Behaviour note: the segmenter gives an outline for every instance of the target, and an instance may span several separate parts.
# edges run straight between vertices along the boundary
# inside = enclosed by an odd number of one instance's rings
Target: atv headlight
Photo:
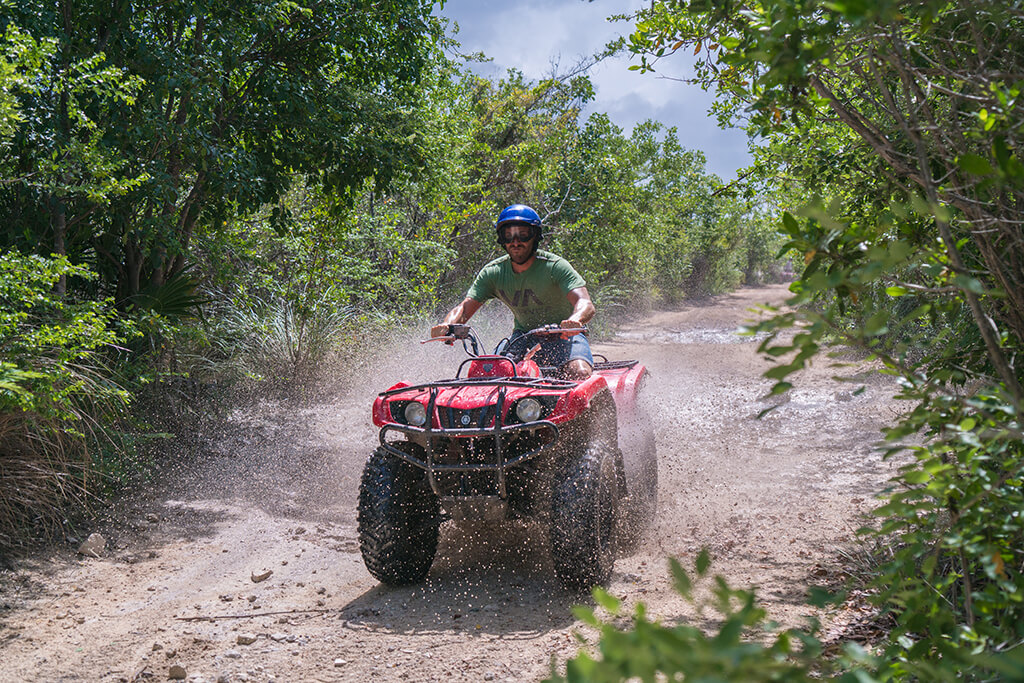
[[[424,425],[426,421],[426,410],[422,403],[415,401],[411,401],[405,406],[404,415],[407,424],[418,427]]]
[[[524,423],[533,422],[539,419],[542,413],[542,405],[538,400],[531,398],[524,398],[517,402],[515,410],[516,415],[519,420]]]

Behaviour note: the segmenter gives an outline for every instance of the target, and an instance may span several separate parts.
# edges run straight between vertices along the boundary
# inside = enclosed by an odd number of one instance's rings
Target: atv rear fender
[[[649,373],[644,366],[635,361],[613,361],[595,364],[595,374],[604,377],[615,401],[616,406],[619,411],[633,411],[638,403],[641,390]]]

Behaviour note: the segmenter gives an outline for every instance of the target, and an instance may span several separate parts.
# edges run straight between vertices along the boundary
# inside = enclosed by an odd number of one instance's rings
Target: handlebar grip
[[[473,335],[471,327],[466,324],[456,324],[447,324],[447,333],[432,337],[429,339],[421,340],[421,344],[433,341],[440,341],[450,345],[457,341],[473,341]]]
[[[449,324],[449,335],[456,339],[468,339],[470,332],[470,326],[466,324]]]

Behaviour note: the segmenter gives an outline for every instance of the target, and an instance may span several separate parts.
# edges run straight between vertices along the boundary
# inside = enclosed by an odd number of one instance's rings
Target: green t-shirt
[[[493,297],[499,299],[512,310],[515,321],[515,329],[526,331],[543,325],[559,323],[570,316],[574,308],[567,299],[568,291],[586,286],[586,282],[565,259],[545,251],[538,250],[533,264],[524,273],[515,273],[508,255],[495,259],[482,268],[466,295],[482,304]]]

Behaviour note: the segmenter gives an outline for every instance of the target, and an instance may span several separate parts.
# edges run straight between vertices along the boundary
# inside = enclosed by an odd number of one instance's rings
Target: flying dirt
[[[461,349],[405,343],[378,366],[350,374],[365,379],[339,384],[329,397],[302,406],[266,401],[231,414],[221,430],[162,471],[154,483],[121,501],[96,531],[108,541],[93,557],[76,554],[77,546],[20,559],[0,573],[0,679],[7,681],[132,681],[177,679],[193,681],[536,681],[548,675],[553,657],[562,664],[580,648],[574,633],[589,634],[570,611],[587,597],[562,586],[552,562],[548,537],[532,521],[441,525],[435,559],[421,583],[388,587],[370,575],[361,557],[357,529],[357,501],[363,466],[380,441],[369,411],[378,393],[395,382],[435,379],[465,359]],[[770,364],[756,353],[757,341],[734,333],[760,303],[780,304],[788,293],[784,285],[748,289],[643,318],[593,349],[610,360],[638,359],[650,372],[646,387],[658,458],[657,514],[649,531],[616,559],[607,588],[628,603],[643,601],[654,617],[703,623],[672,589],[666,557],[689,564],[703,547],[711,551],[712,569],[737,587],[753,587],[770,616],[785,625],[797,625],[812,612],[803,602],[808,587],[841,581],[855,535],[895,468],[876,449],[882,427],[896,412],[890,381],[855,361],[836,368],[824,357],[796,378],[795,388],[782,397],[767,397],[772,382],[760,376]],[[421,377],[408,377],[408,367],[422,367]]]

